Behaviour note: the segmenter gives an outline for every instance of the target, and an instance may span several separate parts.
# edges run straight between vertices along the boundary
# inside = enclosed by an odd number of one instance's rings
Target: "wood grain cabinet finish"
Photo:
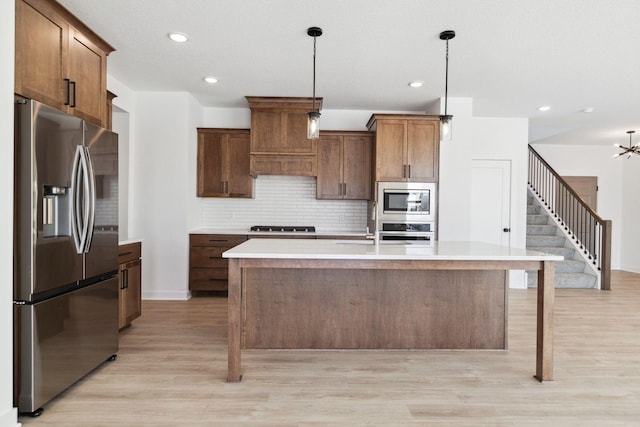
[[[228,267],[228,261],[222,257],[222,253],[231,248],[247,240],[247,236],[243,235],[201,234],[190,234],[190,241],[189,272],[189,289],[193,291],[223,291],[227,290]]]
[[[316,176],[317,172],[316,159],[317,146],[316,141],[307,139],[307,114],[313,107],[311,98],[275,97],[246,97],[251,111],[251,175],[281,175]],[[316,110],[321,109],[322,99],[316,98]]]
[[[141,316],[142,311],[141,304],[141,242],[119,245],[118,257],[119,267],[119,281],[120,285],[119,298],[119,303],[120,307],[119,314],[119,329],[121,330],[130,325],[133,320]]]
[[[375,132],[374,143],[374,155],[375,159],[374,176],[376,182],[393,181],[438,182],[439,178],[439,116],[411,115],[397,115],[373,114],[367,125],[368,130]]]
[[[15,93],[24,97],[36,100],[100,126],[107,126],[107,96],[106,83],[107,55],[115,50],[67,10],[54,0],[16,0]]]
[[[372,198],[371,187],[372,132],[321,131],[318,146],[318,171],[316,193],[316,199],[334,199],[367,200]]]
[[[253,180],[250,174],[250,131],[245,129],[198,128],[197,177],[197,197],[218,197],[249,198],[253,197]]]

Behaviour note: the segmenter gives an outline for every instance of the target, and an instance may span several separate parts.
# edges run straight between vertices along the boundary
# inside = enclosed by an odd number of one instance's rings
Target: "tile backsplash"
[[[202,202],[202,228],[239,229],[247,229],[254,225],[288,225],[315,226],[318,231],[366,231],[367,201],[316,200],[316,179],[311,177],[283,176],[259,176],[254,181],[254,199],[216,198],[204,198]]]

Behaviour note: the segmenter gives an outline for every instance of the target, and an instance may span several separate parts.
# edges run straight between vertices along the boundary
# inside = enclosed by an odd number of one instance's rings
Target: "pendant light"
[[[316,109],[315,91],[316,87],[316,38],[322,35],[322,29],[318,27],[311,27],[307,29],[307,34],[312,37],[314,41],[313,44],[313,98],[312,111],[308,113],[307,132],[307,139],[319,139],[319,125],[320,113]]]
[[[632,145],[632,136],[635,132],[634,130],[630,130],[625,133],[629,134],[629,146],[627,147],[623,146],[619,144],[615,144],[613,145],[623,150],[614,156],[614,158],[620,157],[626,154],[628,159],[633,155],[631,154],[636,154],[640,155],[640,143],[635,144],[637,145]]]
[[[446,53],[445,90],[445,100],[444,115],[440,115],[440,137],[441,141],[451,141],[451,130],[452,115],[447,114],[448,92],[448,73],[449,51],[449,40],[455,38],[455,31],[451,30],[447,30],[440,33],[439,38],[446,41]]]

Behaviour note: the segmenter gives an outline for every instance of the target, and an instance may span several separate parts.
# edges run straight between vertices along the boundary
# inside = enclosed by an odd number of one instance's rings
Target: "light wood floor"
[[[532,378],[535,370],[535,290],[511,290],[509,301],[509,351],[254,351],[243,352],[244,378],[241,383],[226,383],[226,298],[198,297],[185,302],[167,301],[144,301],[143,314],[122,336],[118,360],[105,364],[46,406],[41,418],[20,418],[25,426],[295,426],[360,425],[407,426],[428,425],[453,426],[564,426],[640,426],[640,274],[613,272],[613,291],[557,289],[556,296],[555,339],[555,382],[540,384]]]

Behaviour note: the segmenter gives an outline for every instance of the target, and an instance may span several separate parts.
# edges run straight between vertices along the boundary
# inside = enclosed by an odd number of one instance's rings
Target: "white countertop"
[[[481,242],[455,241],[438,241],[429,246],[422,243],[406,244],[386,243],[375,246],[372,241],[327,240],[305,239],[251,239],[223,253],[223,258],[255,258],[278,259],[356,259],[379,260],[467,260],[560,261],[565,259],[561,256],[522,249],[505,247]]]
[[[144,240],[140,238],[129,238],[125,240],[121,240],[117,243],[119,243],[119,245],[125,245],[135,243],[140,243]]]

